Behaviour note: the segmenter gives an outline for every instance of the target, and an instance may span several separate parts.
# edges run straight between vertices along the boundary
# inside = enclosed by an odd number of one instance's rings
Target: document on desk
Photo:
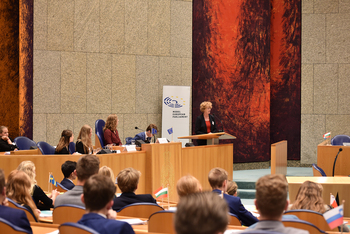
[[[119,219],[119,221],[123,221],[129,223],[131,225],[140,225],[148,223],[146,222],[148,221],[144,221],[140,219],[134,218],[136,219]]]
[[[43,218],[47,217],[51,217],[52,215],[52,211],[50,210],[43,210],[45,211],[41,211],[40,215],[38,216]]]

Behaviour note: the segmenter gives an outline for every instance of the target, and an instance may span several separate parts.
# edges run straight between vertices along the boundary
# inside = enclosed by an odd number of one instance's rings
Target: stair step
[[[242,199],[255,199],[255,195],[256,191],[255,189],[240,189],[239,187],[238,192],[238,197],[240,197]]]
[[[239,190],[242,189],[255,189],[255,181],[235,181],[237,184]]]

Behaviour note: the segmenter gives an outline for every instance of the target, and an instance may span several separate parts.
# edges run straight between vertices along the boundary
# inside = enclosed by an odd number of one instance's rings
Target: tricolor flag
[[[323,215],[327,222],[330,228],[333,229],[343,224],[343,205],[341,205],[324,213]]]
[[[157,130],[154,128],[152,128],[152,132],[150,132],[154,135],[157,134]]]
[[[164,198],[164,197],[168,197],[168,188],[163,188],[161,187],[155,191],[154,192],[155,195],[157,199]]]
[[[338,207],[337,201],[336,200],[333,194],[331,194],[330,197],[330,205],[334,208]]]
[[[325,139],[329,138],[331,136],[331,132],[328,132],[324,134],[323,137]]]
[[[173,133],[173,128],[170,128],[166,131],[170,134],[169,135]]]
[[[49,179],[49,183],[51,183],[55,186],[57,186],[57,183],[54,178],[52,174],[50,174]]]

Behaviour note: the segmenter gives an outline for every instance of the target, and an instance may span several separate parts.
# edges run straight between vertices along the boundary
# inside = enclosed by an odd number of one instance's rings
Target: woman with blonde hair
[[[122,145],[122,143],[119,137],[118,131],[117,128],[119,120],[116,114],[112,114],[108,116],[103,130],[104,132],[104,144],[107,145],[111,145],[111,144],[119,146],[120,145]]]
[[[212,107],[212,103],[207,101],[200,103],[200,110],[202,113],[201,115],[197,117],[195,124],[195,134],[204,134],[213,133],[217,132],[217,130],[214,116],[210,114]],[[206,140],[197,140],[197,144],[200,145],[205,145],[207,144]]]
[[[70,130],[63,130],[61,134],[61,137],[57,146],[55,150],[55,154],[70,154],[69,147],[69,143],[74,141],[74,136],[72,131]],[[75,152],[75,149],[74,150]]]
[[[114,184],[116,179],[113,172],[111,168],[107,166],[102,166],[99,170],[98,174],[101,174],[110,178],[111,178],[111,179]]]
[[[45,193],[37,184],[37,181],[35,180],[36,174],[35,169],[36,171],[35,165],[33,162],[29,161],[22,161],[17,168],[18,171],[22,171],[26,173],[28,176],[30,180],[30,193],[33,198],[34,201],[36,206],[41,210],[48,210],[51,208],[53,208],[54,202],[59,193],[57,190],[52,190],[51,194],[48,197]]]
[[[84,125],[81,129],[78,136],[76,144],[76,150],[78,153],[85,154],[91,154],[93,149],[91,137],[92,135],[92,128],[88,125]]]
[[[186,176],[181,177],[178,181],[176,186],[177,192],[180,198],[188,195],[194,193],[200,192],[202,191],[202,187],[200,183],[194,176],[190,175],[186,175]]]
[[[35,218],[38,219],[40,212],[37,208],[32,198],[30,193],[31,187],[31,182],[29,177],[26,173],[22,171],[14,170],[9,175],[7,180],[6,191],[6,196],[11,199],[18,204],[23,206],[28,209],[30,213],[32,213]]]

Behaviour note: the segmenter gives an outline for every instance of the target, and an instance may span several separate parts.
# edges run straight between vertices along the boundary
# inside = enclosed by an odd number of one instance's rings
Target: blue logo
[[[185,102],[181,97],[179,101],[175,100],[173,96],[169,97],[166,97],[164,100],[164,104],[172,108],[180,108],[184,106],[185,104]],[[177,96],[176,98],[178,98]],[[182,103],[179,103],[180,102]]]

